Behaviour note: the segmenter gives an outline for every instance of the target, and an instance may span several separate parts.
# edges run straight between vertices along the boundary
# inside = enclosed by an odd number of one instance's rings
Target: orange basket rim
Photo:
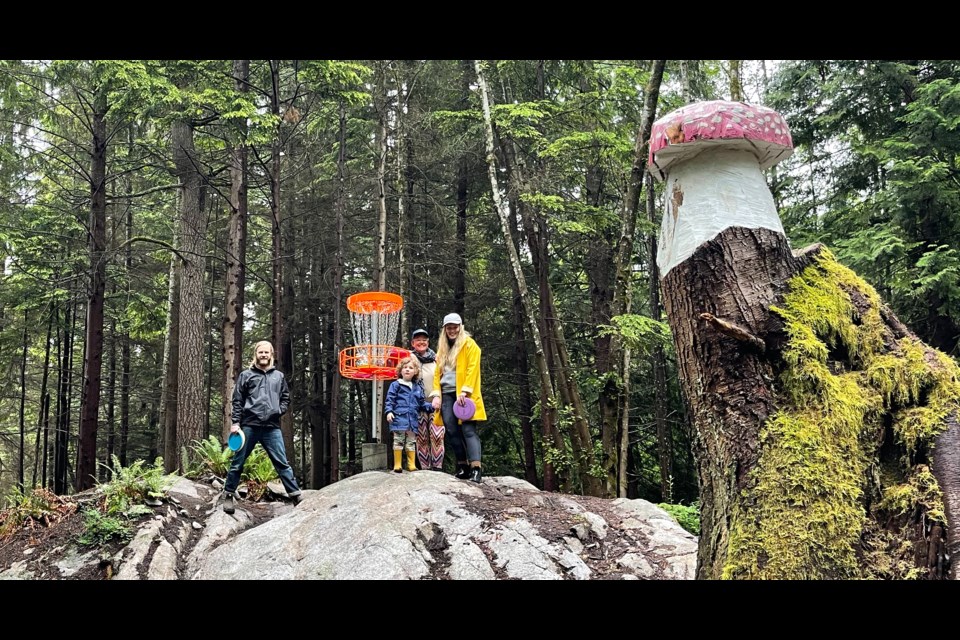
[[[399,311],[403,306],[403,298],[397,294],[383,291],[370,291],[354,294],[348,297],[346,305],[351,312],[360,313],[370,313],[374,311],[382,313],[391,313]]]
[[[376,365],[355,365],[340,371],[340,376],[352,379],[393,379],[397,377],[396,368]]]

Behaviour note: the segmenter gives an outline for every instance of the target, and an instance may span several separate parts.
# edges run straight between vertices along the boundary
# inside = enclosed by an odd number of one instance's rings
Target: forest
[[[942,60],[0,60],[0,347],[5,383],[0,406],[0,498],[42,486],[60,495],[83,491],[108,478],[114,457],[122,466],[160,458],[167,473],[190,467],[197,441],[227,436],[233,380],[250,361],[255,341],[272,340],[293,397],[281,430],[300,485],[315,490],[360,471],[360,445],[371,440],[371,382],[340,377],[338,353],[355,343],[346,299],[362,291],[392,291],[404,299],[395,344],[406,347],[412,330],[426,327],[435,349],[443,316],[456,311],[483,351],[483,391],[488,419],[482,431],[485,474],[522,477],[543,490],[694,506],[701,498],[693,420],[680,382],[676,348],[665,314],[655,256],[665,189],[646,169],[652,121],[691,102],[723,99],[775,108],[790,127],[795,153],[764,173],[792,249],[818,242],[870,285],[921,341],[957,360],[960,355],[960,61]]]

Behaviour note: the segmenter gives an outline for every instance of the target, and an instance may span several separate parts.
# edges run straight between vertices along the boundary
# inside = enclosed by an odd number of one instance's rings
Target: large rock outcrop
[[[25,548],[23,559],[0,567],[0,579],[73,579],[97,577],[91,566],[108,567],[99,574],[116,579],[282,580],[293,579],[693,579],[695,572],[697,541],[661,509],[644,500],[613,500],[543,492],[526,482],[510,477],[490,477],[481,486],[440,473],[422,471],[413,473],[365,472],[316,491],[306,491],[304,501],[296,507],[284,502],[252,503],[240,500],[235,515],[224,514],[218,504],[219,491],[209,485],[182,479],[169,490],[170,503],[158,508],[156,516],[142,524],[130,544],[108,555],[68,544],[35,553]]]

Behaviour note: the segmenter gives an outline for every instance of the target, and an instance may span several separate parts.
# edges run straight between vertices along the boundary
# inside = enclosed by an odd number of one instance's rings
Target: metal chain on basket
[[[351,312],[351,326],[353,331],[357,365],[364,365],[385,366],[389,350],[376,350],[375,345],[392,345],[396,338],[399,326],[400,315],[399,311],[391,313],[367,312]]]

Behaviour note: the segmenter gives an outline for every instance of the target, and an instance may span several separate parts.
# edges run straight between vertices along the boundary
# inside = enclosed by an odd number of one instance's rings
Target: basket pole
[[[372,400],[372,437],[375,442],[380,442],[379,418],[378,405],[379,380],[375,374],[372,381],[372,392],[371,396]]]
[[[380,442],[380,430],[379,426],[380,418],[379,411],[378,392],[379,382],[378,377],[374,374],[372,384],[373,389],[371,394],[372,400],[372,437],[375,442]],[[378,335],[378,312],[375,310],[371,312],[371,342],[374,346],[379,344]],[[381,364],[376,361],[377,356],[375,347],[371,347],[371,364]]]

